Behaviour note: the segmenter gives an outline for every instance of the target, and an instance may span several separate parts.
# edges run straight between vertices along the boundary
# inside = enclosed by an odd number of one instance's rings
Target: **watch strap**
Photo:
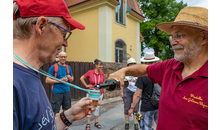
[[[70,123],[68,119],[65,117],[65,116],[63,111],[60,115],[60,117],[63,122],[66,126],[69,126],[73,123]]]
[[[131,107],[131,109],[135,109],[135,107]]]

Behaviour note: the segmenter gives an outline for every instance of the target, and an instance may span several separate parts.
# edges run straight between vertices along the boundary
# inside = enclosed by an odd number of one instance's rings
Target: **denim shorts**
[[[126,88],[126,90],[125,88],[123,94],[124,108],[124,114],[127,115],[128,115],[128,111],[131,107],[131,106],[133,99],[134,92],[133,92]],[[133,114],[138,112],[139,110],[139,100],[137,104],[135,107],[135,110],[134,108]]]

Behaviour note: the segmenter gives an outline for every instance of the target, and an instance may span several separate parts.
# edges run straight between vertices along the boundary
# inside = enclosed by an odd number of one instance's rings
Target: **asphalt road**
[[[90,126],[91,126],[91,130],[124,130],[124,126],[125,122],[123,109],[124,107],[123,101],[118,101],[116,102],[115,102],[103,105],[101,108],[101,113],[99,117],[99,122],[103,128],[99,129],[94,126],[94,116],[92,116]],[[86,118],[83,118],[83,119],[76,121],[67,129],[71,130],[85,130],[86,124]],[[134,130],[133,123],[133,117],[131,117],[130,120],[130,130]]]
[[[106,99],[102,101],[104,105],[101,106],[99,120],[99,122],[103,128],[99,129],[94,126],[95,122],[94,121],[94,114],[91,118],[90,124],[91,128],[91,130],[125,130],[124,128],[125,124],[124,113],[124,105],[122,100],[121,97],[115,97],[117,98],[107,99]],[[73,125],[72,125],[67,129],[72,130],[85,130],[86,124],[87,123],[86,118],[83,118],[83,119],[73,122]],[[130,126],[129,130],[134,130],[134,126],[133,117],[130,117]],[[156,130],[156,123],[154,127],[155,129],[153,130]]]

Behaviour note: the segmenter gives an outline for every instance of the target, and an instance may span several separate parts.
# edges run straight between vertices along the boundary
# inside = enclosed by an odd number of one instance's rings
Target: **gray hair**
[[[17,18],[13,20],[13,39],[15,38],[22,39],[26,39],[30,38],[30,37],[32,34],[32,22],[37,21],[37,19],[40,17],[31,17],[27,18]],[[62,17],[46,17],[48,21],[49,22],[53,21],[54,23],[59,24],[65,21],[64,20]],[[18,2],[14,2],[13,5],[13,13],[16,14],[18,12],[19,8],[18,4],[16,3]],[[50,26],[51,28],[55,27],[52,23]]]

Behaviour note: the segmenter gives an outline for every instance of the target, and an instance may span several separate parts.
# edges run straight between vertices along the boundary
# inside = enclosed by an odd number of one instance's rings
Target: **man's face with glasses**
[[[36,21],[32,22],[32,23],[37,26],[34,26],[35,28],[38,27],[40,31],[37,33],[40,43],[38,48],[39,48],[42,59],[44,59],[48,61],[46,62],[53,61],[54,61],[56,57],[59,53],[62,48],[62,46],[66,47],[68,46],[67,41],[68,38],[70,37],[71,33],[68,29],[69,27],[69,23],[64,20],[58,24],[54,23],[53,21],[49,21],[44,17],[39,17],[37,21],[39,22],[37,23]],[[60,21],[62,20],[58,20],[56,21]]]
[[[174,58],[179,61],[183,62],[186,61],[191,58],[198,55],[201,51],[201,46],[198,42],[198,36],[200,32],[195,28],[187,26],[173,26],[171,30],[171,37],[169,39],[171,43],[172,48],[174,51]]]
[[[58,56],[59,59],[59,63],[62,65],[64,65],[66,61],[67,55],[65,52],[60,52]]]

